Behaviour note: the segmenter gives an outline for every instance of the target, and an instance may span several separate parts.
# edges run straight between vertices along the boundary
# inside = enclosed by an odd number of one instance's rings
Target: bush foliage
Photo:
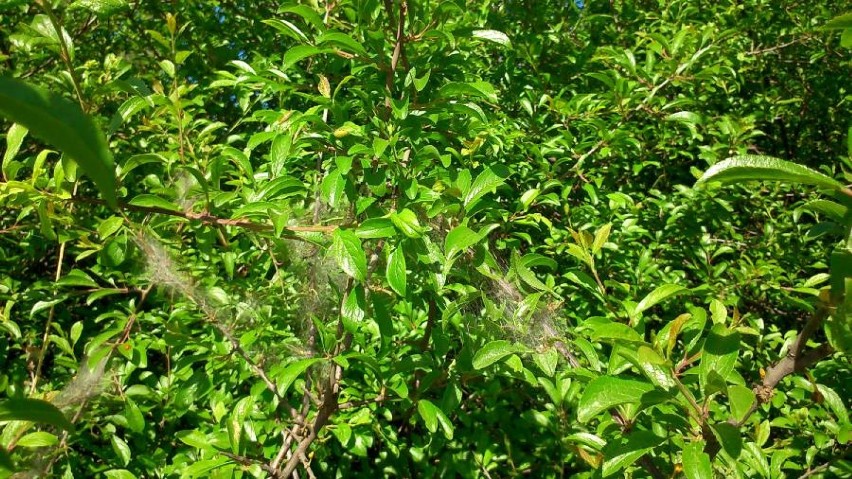
[[[0,187],[0,430],[0,476],[5,477],[648,477],[840,477],[849,474],[852,280],[852,135],[848,113],[852,17],[835,2],[522,0],[490,1],[360,0],[143,2],[138,0],[0,1],[0,111],[3,151]]]

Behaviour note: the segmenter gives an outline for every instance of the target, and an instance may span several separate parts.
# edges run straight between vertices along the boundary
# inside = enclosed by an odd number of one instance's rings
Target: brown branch
[[[391,98],[393,94],[393,83],[401,54],[404,55],[404,45],[406,38],[404,32],[405,19],[408,8],[406,0],[402,0],[400,4],[398,20],[396,27],[396,32],[395,43],[392,55],[390,68],[387,72],[386,77],[386,85],[387,95],[385,104],[387,108],[390,108],[391,102]],[[390,22],[393,14],[392,4],[391,0],[385,0],[385,6]]]
[[[151,214],[159,214],[199,221],[207,225],[216,226],[231,226],[258,232],[274,232],[274,226],[267,224],[254,222],[249,220],[224,218],[204,212],[200,213],[189,211],[175,210],[153,206],[147,206],[135,205],[124,202],[118,202],[118,208],[123,210]],[[302,239],[295,233],[315,232],[329,234],[335,231],[339,227],[336,225],[309,225],[305,226],[291,226],[284,228],[284,236],[293,239]],[[71,202],[98,205],[105,205],[104,200],[76,196],[69,199],[63,197],[62,200]]]
[[[805,344],[819,328],[831,311],[827,306],[821,306],[811,317],[790,346],[787,355],[768,369],[761,383],[756,385],[753,389],[757,399],[743,418],[739,421],[732,420],[730,423],[740,428],[758,408],[762,404],[768,402],[771,398],[777,385],[786,377],[794,373],[801,373],[811,366],[834,352],[830,344],[826,343],[814,349],[804,352]]]

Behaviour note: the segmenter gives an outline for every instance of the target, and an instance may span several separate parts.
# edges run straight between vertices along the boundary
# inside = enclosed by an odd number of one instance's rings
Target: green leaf
[[[396,247],[389,255],[386,271],[387,280],[392,289],[401,296],[405,296],[407,284],[406,277],[406,262],[403,250],[401,247]]]
[[[124,440],[119,437],[114,435],[110,439],[113,450],[116,454],[122,461],[122,465],[126,466],[130,462],[132,455],[131,451],[128,445]]]
[[[136,479],[135,475],[129,471],[125,469],[112,469],[104,472],[104,475],[109,479]]]
[[[350,36],[344,33],[335,31],[332,31],[321,34],[317,39],[317,44],[319,45],[330,44],[342,47],[346,50],[364,57],[368,56],[366,51],[362,45]]]
[[[713,379],[715,375],[725,381],[730,379],[737,361],[740,343],[740,334],[734,330],[730,330],[722,324],[716,324],[712,328],[705,341],[701,356],[701,361],[699,367],[699,379],[702,389],[707,395],[710,391],[708,387],[714,384]]]
[[[52,404],[44,400],[27,398],[12,398],[0,402],[0,421],[29,421],[39,423],[48,424],[69,431],[73,431],[74,427],[61,411]]]
[[[3,175],[7,181],[11,180],[15,179],[8,174],[6,165],[18,154],[22,143],[28,132],[28,129],[22,125],[15,123],[13,123],[7,132],[6,137],[6,147],[3,158],[2,167]]]
[[[355,232],[356,236],[362,239],[372,239],[392,237],[396,235],[397,231],[392,221],[388,218],[370,218],[361,223],[356,229]]]
[[[470,188],[466,193],[463,202],[465,208],[469,210],[486,194],[495,190],[504,183],[504,179],[499,176],[490,168],[486,168],[476,178]]]
[[[508,341],[504,340],[496,340],[487,344],[477,351],[472,360],[473,367],[478,370],[489,366],[514,353],[518,352],[519,348]]]
[[[445,252],[445,256],[449,259],[453,257],[457,254],[476,244],[482,239],[481,235],[464,225],[459,225],[449,232],[445,239],[445,244],[444,248]]]
[[[650,308],[671,297],[687,291],[687,288],[677,285],[671,284],[667,284],[659,287],[654,290],[642,299],[634,308],[632,316],[635,317]]]
[[[766,156],[745,155],[727,159],[714,165],[694,184],[697,187],[706,183],[716,181],[724,183],[735,183],[747,181],[760,181],[771,180],[810,185],[825,189],[840,190],[844,188],[843,184],[821,173],[795,163]]]
[[[852,11],[835,17],[827,22],[821,29],[825,30],[844,29],[852,27]]]
[[[342,175],[339,169],[334,169],[326,175],[321,184],[321,190],[324,198],[332,208],[337,208],[345,196],[346,176]]]
[[[610,376],[601,376],[590,382],[586,387],[578,404],[578,420],[583,423],[587,422],[602,412],[619,405],[631,403],[638,404],[642,401],[642,396],[657,389],[653,384],[647,382]]]
[[[69,7],[69,9],[85,9],[99,16],[108,16],[113,15],[127,8],[128,6],[127,2],[123,0],[75,0]]]
[[[176,205],[161,197],[150,194],[140,194],[133,198],[129,203],[129,204],[142,207],[160,209],[168,211],[180,211],[180,208]]]
[[[626,324],[605,320],[602,322],[597,322],[589,320],[583,324],[591,329],[590,338],[595,341],[608,340],[620,340],[622,341],[644,343],[644,339],[638,332]]]
[[[713,475],[711,463],[709,455],[704,452],[704,441],[697,441],[686,444],[682,453],[682,460],[683,472],[687,479],[712,479]]]
[[[467,83],[457,82],[450,82],[441,87],[438,93],[442,98],[457,98],[467,96],[479,97],[483,98],[495,104],[498,100],[495,88],[489,83],[481,81]]]
[[[300,61],[312,56],[323,53],[326,51],[317,47],[308,45],[298,45],[288,50],[284,55],[283,66],[283,70],[286,70]]]
[[[612,228],[612,223],[608,223],[596,231],[593,243],[591,249],[593,254],[597,254],[602,248],[608,239]]]
[[[322,360],[322,358],[305,358],[287,364],[281,371],[274,374],[274,377],[277,383],[279,394],[284,395],[295,380],[311,366],[316,363]]]
[[[286,20],[272,19],[266,19],[261,22],[268,25],[269,25],[281,33],[292,38],[298,42],[304,43],[308,43],[309,41],[308,37],[294,24]]]
[[[0,115],[24,126],[34,135],[57,148],[72,158],[93,181],[108,205],[113,208],[117,206],[115,173],[112,155],[109,150],[107,142],[92,120],[75,104],[59,96],[29,85],[16,79],[0,78]]]
[[[604,458],[605,458],[601,471],[602,477],[608,477],[622,470],[663,442],[665,438],[657,436],[653,432],[640,430],[632,433],[624,439],[624,437],[611,441],[603,451]]]
[[[423,230],[415,213],[409,209],[405,208],[402,211],[391,213],[390,218],[394,225],[405,235],[410,238],[418,238],[422,236]]]
[[[38,431],[25,435],[17,442],[17,446],[34,448],[35,447],[47,447],[52,446],[58,443],[58,438],[56,435],[42,431]]]
[[[226,457],[219,456],[212,459],[200,460],[193,463],[181,471],[181,478],[211,477],[211,471],[231,463],[234,462]]]
[[[449,440],[453,439],[454,430],[453,426],[449,419],[443,411],[430,401],[422,398],[418,403],[417,409],[427,428],[431,433],[435,433],[439,424],[442,428],[445,437]]]
[[[511,47],[511,41],[508,36],[504,33],[500,31],[494,30],[474,30],[471,35],[475,38],[482,39],[496,43],[506,47]]]
[[[338,228],[334,232],[330,252],[338,263],[342,270],[351,277],[362,282],[366,281],[367,270],[366,257],[365,253],[362,247],[361,242],[352,230]]]
[[[742,420],[751,408],[755,401],[755,394],[751,389],[740,385],[731,385],[728,389],[728,395],[730,408],[733,419],[740,421]]]

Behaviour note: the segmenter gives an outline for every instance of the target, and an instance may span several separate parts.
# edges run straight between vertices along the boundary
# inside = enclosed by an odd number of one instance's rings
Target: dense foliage
[[[852,279],[852,139],[849,113],[852,18],[838,2],[586,0],[348,0],[285,2],[90,0],[0,0],[0,105],[2,157],[0,201],[0,477],[611,477],[837,477],[849,475]]]

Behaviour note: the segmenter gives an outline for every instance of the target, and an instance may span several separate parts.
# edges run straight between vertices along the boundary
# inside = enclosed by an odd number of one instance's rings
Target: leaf
[[[643,381],[607,376],[601,376],[590,382],[586,387],[578,404],[578,420],[583,423],[587,422],[602,412],[619,405],[628,403],[639,404],[643,395],[655,390],[656,388],[653,384]]]
[[[401,247],[397,247],[390,253],[387,264],[386,275],[388,282],[392,289],[401,296],[405,296],[407,284],[406,279],[406,263],[403,250]]]
[[[321,358],[305,358],[287,364],[280,373],[275,374],[278,390],[280,395],[285,395],[292,383],[312,365],[323,359]]]
[[[150,194],[140,194],[133,198],[129,203],[131,205],[164,210],[169,211],[180,211],[180,208],[176,205],[161,197]]]
[[[740,342],[740,334],[734,330],[730,330],[722,324],[716,324],[712,328],[705,341],[701,356],[701,361],[699,367],[699,379],[702,389],[707,395],[709,387],[713,382],[713,373],[725,381],[729,380],[737,361]]]
[[[511,47],[511,41],[508,36],[504,33],[500,31],[494,30],[475,30],[471,33],[473,37],[497,43],[503,46],[507,47]]]
[[[326,175],[321,184],[321,190],[324,198],[333,208],[337,208],[345,196],[346,176],[342,175],[340,169],[334,169]]]
[[[396,235],[397,231],[392,221],[387,218],[370,218],[361,223],[356,229],[355,232],[356,236],[362,239],[373,239],[391,237]]]
[[[85,9],[99,16],[109,16],[117,13],[127,8],[128,6],[127,2],[123,0],[75,0],[69,7],[69,9]]]
[[[592,253],[597,254],[602,248],[608,239],[612,228],[612,223],[608,223],[596,231],[594,239],[592,246]]]
[[[270,26],[271,26],[281,33],[294,39],[298,42],[305,43],[310,42],[308,38],[296,25],[286,20],[270,19],[266,19],[261,22]]]
[[[696,182],[695,186],[698,187],[706,183],[716,181],[724,183],[735,183],[747,181],[759,181],[772,180],[817,186],[824,189],[841,190],[845,187],[836,180],[816,171],[795,163],[766,156],[744,155],[730,158],[715,164]]]
[[[283,65],[283,70],[285,70],[306,58],[323,53],[326,51],[317,47],[308,45],[299,45],[290,49],[284,54]]]
[[[450,259],[458,253],[463,251],[479,242],[482,238],[480,234],[476,233],[465,225],[459,225],[449,232],[445,239],[445,244],[444,248],[446,257]]]
[[[334,231],[330,251],[341,268],[344,272],[353,278],[362,282],[366,281],[367,269],[365,252],[362,247],[361,242],[352,230],[338,228]]]
[[[610,442],[603,451],[605,459],[601,471],[602,477],[608,477],[622,470],[663,442],[665,438],[657,436],[652,431],[639,431],[632,432],[628,437]]]
[[[445,437],[449,440],[453,439],[454,430],[453,426],[449,419],[443,411],[430,401],[422,398],[418,403],[417,409],[427,428],[431,433],[435,433],[439,424],[441,425]]]
[[[113,450],[116,454],[122,460],[122,465],[127,466],[131,459],[131,451],[128,445],[124,440],[117,436],[113,435],[110,440]]]
[[[394,225],[405,235],[410,238],[419,238],[422,234],[423,230],[415,213],[406,207],[402,211],[391,213],[390,218]]]
[[[498,100],[495,88],[490,83],[481,81],[467,83],[457,82],[449,82],[440,88],[438,95],[443,98],[456,98],[468,96],[479,97],[483,98],[495,104]]]
[[[504,183],[504,179],[499,176],[490,168],[485,168],[476,178],[470,188],[466,193],[463,202],[465,208],[469,210],[486,194],[493,191]]]
[[[135,475],[129,471],[125,469],[112,469],[104,472],[104,475],[109,479],[136,479]]]
[[[730,408],[733,419],[740,421],[742,420],[751,408],[755,401],[755,394],[751,389],[740,385],[731,385],[728,389],[728,395]]]
[[[590,320],[585,323],[591,330],[590,338],[595,341],[608,340],[620,340],[622,341],[644,343],[644,339],[639,333],[628,325],[607,320],[603,322],[593,322]]]
[[[22,143],[28,132],[27,128],[17,123],[13,123],[6,134],[6,147],[3,158],[2,168],[3,174],[7,180],[13,180],[14,178],[7,177],[6,168],[6,164],[14,158],[18,153]]]
[[[30,433],[24,436],[17,442],[17,446],[34,448],[37,447],[47,447],[52,446],[58,443],[58,438],[56,435],[42,431]]]
[[[670,284],[666,284],[657,288],[642,299],[635,307],[632,316],[636,317],[646,310],[671,297],[687,291],[687,288],[678,285]]]
[[[825,30],[844,29],[852,27],[852,11],[835,17],[827,22],[821,29]]]
[[[200,460],[193,463],[181,472],[181,478],[211,477],[211,471],[231,463],[234,462],[226,457],[220,456],[212,459]]]
[[[112,155],[109,150],[106,140],[90,118],[82,112],[79,106],[59,96],[29,85],[16,79],[0,78],[0,115],[24,126],[34,135],[57,148],[72,158],[93,181],[108,205],[113,208],[117,207],[115,171]]]
[[[317,44],[321,45],[329,43],[335,45],[343,47],[349,51],[364,57],[368,56],[366,51],[362,45],[350,36],[344,33],[335,31],[331,31],[320,35],[317,39]]]
[[[516,346],[505,340],[496,340],[487,344],[477,351],[473,358],[472,363],[475,370],[483,369],[518,351]]]
[[[27,421],[51,425],[69,431],[73,431],[74,427],[61,411],[52,404],[44,400],[27,398],[12,398],[0,402],[0,421]]]
[[[686,444],[682,453],[682,460],[683,472],[687,479],[712,479],[713,475],[711,463],[709,455],[704,452],[704,441],[697,441]]]

